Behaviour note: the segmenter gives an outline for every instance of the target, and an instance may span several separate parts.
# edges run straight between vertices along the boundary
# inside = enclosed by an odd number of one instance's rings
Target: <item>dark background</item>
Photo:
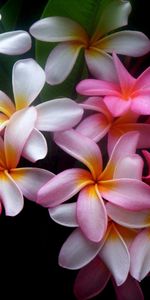
[[[57,260],[59,251],[63,243],[69,235],[72,230],[58,225],[51,221],[47,210],[25,199],[24,209],[19,215],[13,218],[7,217],[3,213],[0,219],[0,299],[7,299],[10,297],[14,299],[22,299],[24,296],[27,299],[36,299],[37,297],[44,300],[51,299],[61,299],[70,300],[75,299],[73,295],[73,283],[77,272],[63,269],[58,266]],[[131,28],[142,31],[150,37],[150,24],[149,17],[148,0],[135,0],[133,3],[134,9],[130,17],[129,23]],[[40,15],[47,1],[42,1],[36,2],[32,0],[28,1],[24,1],[18,24],[19,29],[23,28],[27,30],[32,23],[40,18]],[[62,162],[62,152],[57,152],[53,144],[53,150],[47,159],[38,165],[48,169],[54,172],[58,170],[57,166]],[[115,300],[114,292],[110,283],[103,293],[93,299],[105,300],[110,298]],[[149,278],[142,281],[142,286],[145,296],[145,300],[149,300]],[[148,65],[149,57],[147,56],[143,63]],[[1,6],[5,1],[0,1]]]

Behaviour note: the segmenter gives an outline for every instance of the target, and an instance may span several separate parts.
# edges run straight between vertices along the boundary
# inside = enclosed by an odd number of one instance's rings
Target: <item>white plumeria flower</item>
[[[21,110],[17,112],[12,116],[4,134],[4,141],[0,136],[0,207],[4,206],[5,210],[5,214],[9,216],[15,216],[22,210],[24,201],[23,200],[23,195],[28,199],[33,201],[37,201],[37,194],[39,189],[48,181],[53,177],[52,173],[46,170],[38,168],[17,168],[23,149],[34,127],[37,115],[36,109],[33,107]],[[38,155],[38,147],[37,149],[37,157]],[[39,157],[40,155],[40,149],[39,151]]]
[[[17,30],[15,31],[11,31],[3,33],[0,34],[0,53],[10,55],[17,55],[22,54],[28,51],[31,47],[31,38],[29,34],[25,31],[21,30]]]
[[[33,24],[30,29],[30,33],[38,40],[49,42],[61,42],[51,52],[47,60],[45,68],[47,82],[52,85],[58,84],[64,81],[71,71],[82,48],[84,48],[85,60],[91,74],[95,77],[111,81],[116,79],[116,74],[111,55],[108,55],[114,51],[119,54],[133,56],[137,57],[146,54],[150,49],[150,41],[142,32],[126,30],[120,32],[110,33],[115,29],[127,25],[128,17],[131,10],[131,6],[129,1],[116,0],[112,0],[105,8],[100,18],[99,24],[91,38],[82,26],[75,21],[65,17],[55,16],[45,18]]]
[[[47,146],[46,141],[44,137],[39,131],[59,131],[66,130],[73,127],[79,122],[81,118],[83,113],[83,109],[77,104],[73,100],[66,98],[61,98],[48,101],[40,104],[35,107],[37,116],[34,128],[31,134],[29,139],[24,148],[22,155],[26,158],[34,162],[38,159],[45,157],[47,150]],[[33,102],[38,95],[42,89],[45,83],[45,74],[42,68],[38,64],[35,60],[31,59],[24,59],[16,62],[13,68],[12,81],[15,104],[11,100],[4,92],[0,91],[0,130],[3,130],[8,123],[10,118],[16,111],[21,110],[25,108],[24,113],[29,109],[29,105]],[[36,150],[38,147],[38,157]],[[41,154],[39,157],[39,151]]]

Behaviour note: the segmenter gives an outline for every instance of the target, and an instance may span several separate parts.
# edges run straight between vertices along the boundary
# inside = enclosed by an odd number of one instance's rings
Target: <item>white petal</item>
[[[63,204],[53,208],[50,208],[49,211],[50,216],[56,223],[69,227],[78,227],[78,225],[76,217],[76,203],[66,203],[68,204]]]
[[[0,53],[11,55],[15,55],[22,54],[29,50],[31,47],[31,39],[30,35],[27,32],[20,30],[16,31],[13,31],[0,34]]]
[[[82,45],[77,44],[69,42],[67,43],[62,43],[56,46],[51,52],[47,60],[45,68],[46,78],[47,83],[54,85],[58,84],[64,81],[67,77],[71,71],[75,63],[79,53],[82,47]]]
[[[26,158],[27,159],[32,162],[36,162],[37,160],[42,159],[46,156],[47,152],[47,143],[45,138],[41,132],[34,128],[31,133],[23,149],[22,156]]]
[[[43,70],[34,59],[24,59],[18,61],[14,64],[13,71],[12,79],[13,83],[13,89],[16,106],[17,109],[21,109],[30,105],[39,94],[45,83],[45,74]]]

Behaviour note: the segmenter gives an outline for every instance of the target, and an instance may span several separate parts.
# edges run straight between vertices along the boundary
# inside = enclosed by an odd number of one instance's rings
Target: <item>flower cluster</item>
[[[44,207],[48,208],[50,216],[55,222],[67,227],[75,228],[63,245],[59,254],[59,265],[65,268],[76,270],[81,268],[75,281],[74,292],[77,299],[82,300],[92,298],[103,290],[107,283],[111,278],[117,295],[117,299],[122,300],[128,290],[132,289],[132,300],[144,299],[138,282],[147,276],[150,271],[150,154],[148,150],[150,146],[150,66],[135,78],[125,66],[118,54],[136,57],[144,55],[150,51],[150,41],[143,33],[129,30],[115,31],[126,25],[131,8],[129,1],[113,1],[106,6],[95,30],[91,36],[75,21],[67,17],[55,16],[44,18],[32,25],[29,31],[33,37],[41,41],[54,42],[60,42],[51,52],[46,62],[45,71],[33,58],[21,59],[15,62],[12,72],[13,101],[6,95],[4,91],[0,91],[0,213],[4,210],[6,215],[15,216],[22,210],[24,197]],[[32,104],[42,90],[46,82],[51,85],[56,85],[66,80],[73,67],[82,48],[89,73],[89,78],[84,79],[77,84],[76,91],[79,95],[88,97],[81,101],[69,98],[59,98],[36,104]],[[47,141],[42,131],[53,133],[52,138],[58,148],[75,159],[75,166],[64,170],[57,174],[47,170],[35,167],[23,167],[19,165],[22,157],[33,163],[46,157],[48,150]],[[24,53],[31,48],[31,38],[29,33],[20,30],[0,34],[0,54],[15,55]],[[143,175],[144,165],[148,170],[148,175]],[[107,20],[112,12],[112,19]]]

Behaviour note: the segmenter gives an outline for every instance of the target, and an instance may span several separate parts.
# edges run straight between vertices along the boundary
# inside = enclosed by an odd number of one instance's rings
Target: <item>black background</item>
[[[22,299],[24,296],[27,299],[36,299],[37,297],[44,300],[51,299],[61,299],[70,300],[75,299],[73,295],[73,283],[76,275],[76,271],[71,271],[63,269],[58,266],[57,260],[59,251],[63,243],[69,235],[72,230],[58,225],[51,221],[47,210],[25,199],[24,209],[19,215],[13,218],[7,217],[3,213],[0,219],[0,299],[6,299],[10,297],[14,299]],[[150,37],[150,23],[149,18],[148,0],[134,0],[134,8],[129,21],[131,28],[142,31]],[[36,2],[32,0],[28,1],[24,1],[19,21],[18,26],[27,30],[32,23],[39,19],[41,12],[44,7],[46,1],[42,1]],[[62,159],[61,152],[55,155],[55,147],[53,144],[53,152],[44,163],[46,168],[55,172]],[[99,300],[106,299],[115,299],[114,292],[110,283],[102,294],[94,298]],[[145,295],[145,300],[149,300],[149,279],[145,279],[142,283],[142,287]],[[6,1],[0,1],[1,4]],[[146,61],[148,64],[148,55]],[[44,167],[43,163],[40,165]]]

